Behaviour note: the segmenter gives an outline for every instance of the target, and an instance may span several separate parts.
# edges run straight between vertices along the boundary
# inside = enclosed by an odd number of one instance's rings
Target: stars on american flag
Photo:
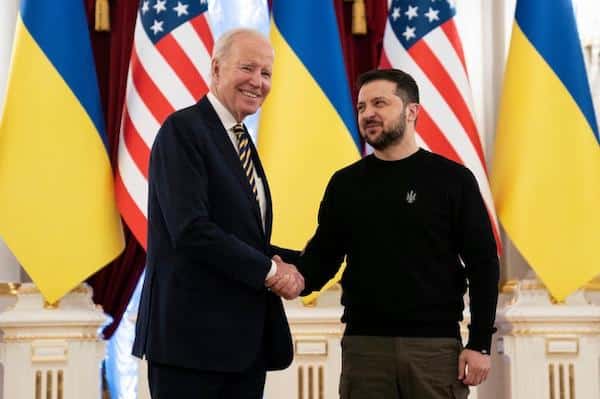
[[[438,17],[439,11],[440,10],[435,10],[430,7],[427,13],[425,13],[425,16],[428,18],[429,22],[433,22],[434,21],[439,20],[439,15]]]
[[[390,24],[394,32],[404,47],[409,48],[415,43],[428,33],[450,19],[455,13],[454,4],[454,0],[392,0],[391,9],[389,16]]]
[[[414,6],[409,5],[408,8],[408,9],[405,13],[409,20],[411,20],[414,18],[418,17],[418,6],[412,7]]]
[[[208,0],[143,0],[140,5],[140,15],[143,26],[151,40],[155,43],[175,29],[208,9]]]
[[[162,11],[166,11],[166,1],[168,0],[156,0],[156,2],[154,6],[153,7],[155,10],[157,15],[161,13]]]
[[[187,4],[182,4],[179,0],[177,3],[177,6],[172,9],[177,12],[177,16],[180,17],[183,15],[187,15],[188,13],[187,8],[188,10],[189,5]]]
[[[155,19],[153,24],[150,28],[153,32],[155,35],[163,31],[163,21],[158,21]]]
[[[415,37],[415,28],[407,26],[404,32],[402,34],[405,38],[408,41],[413,38]]]

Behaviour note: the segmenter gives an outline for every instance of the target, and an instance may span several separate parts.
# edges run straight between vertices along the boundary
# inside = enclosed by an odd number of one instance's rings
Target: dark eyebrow
[[[387,97],[383,96],[379,96],[374,98],[370,101],[384,100],[388,100]]]

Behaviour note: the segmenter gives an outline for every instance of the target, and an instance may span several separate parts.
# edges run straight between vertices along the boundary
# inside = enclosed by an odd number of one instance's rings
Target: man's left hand
[[[485,354],[469,349],[464,349],[459,356],[459,375],[458,377],[465,385],[476,386],[485,381],[489,373],[491,366],[491,360],[490,355]]]

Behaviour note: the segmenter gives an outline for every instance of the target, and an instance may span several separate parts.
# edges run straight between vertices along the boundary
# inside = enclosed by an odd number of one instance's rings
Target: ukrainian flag
[[[331,0],[310,0],[296,1],[274,0],[272,13],[271,40],[276,53],[273,71],[272,91],[262,108],[259,128],[258,147],[270,183],[274,207],[273,241],[279,245],[302,249],[315,231],[319,204],[328,181],[336,170],[360,158],[359,141],[333,4]]]
[[[120,220],[113,196],[113,179],[109,159],[86,16],[82,1],[73,1],[66,5],[44,0],[22,0],[15,35],[15,41],[3,116],[0,122],[0,234],[40,290],[47,301],[54,302],[90,275],[114,259],[123,249],[124,243]]]
[[[570,0],[519,0],[517,6],[500,109],[491,182],[499,217],[508,235],[556,299],[561,300],[600,273],[598,250],[600,246],[600,140],[571,2]]]

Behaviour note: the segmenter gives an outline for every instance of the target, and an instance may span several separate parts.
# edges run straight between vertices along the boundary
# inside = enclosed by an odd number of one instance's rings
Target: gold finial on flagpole
[[[96,0],[95,9],[95,31],[101,31],[105,32],[110,31],[110,17],[109,0]]]
[[[364,0],[354,0],[353,4],[352,21],[352,33],[356,35],[365,35],[367,32],[366,13]]]

